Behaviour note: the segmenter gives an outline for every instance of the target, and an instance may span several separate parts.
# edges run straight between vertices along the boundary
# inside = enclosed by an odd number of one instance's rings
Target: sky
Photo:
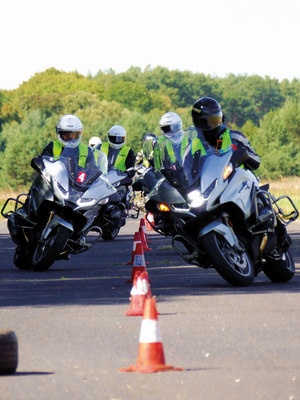
[[[230,73],[236,74],[268,76],[279,80],[300,78],[300,0],[294,0],[94,0],[2,0],[0,7],[0,26],[1,48],[0,71],[0,89],[15,89],[36,74],[52,67],[65,72],[77,71],[85,76],[112,69],[117,73],[127,71],[131,66],[142,68],[161,66],[173,70],[188,71],[214,76],[223,77]]]

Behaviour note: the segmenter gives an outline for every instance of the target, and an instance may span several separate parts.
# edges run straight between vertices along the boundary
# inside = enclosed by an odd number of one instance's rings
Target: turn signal
[[[161,202],[158,206],[159,210],[163,212],[167,212],[170,211],[169,207],[166,205],[162,203]]]
[[[233,169],[232,165],[230,164],[228,165],[227,166],[223,174],[223,179],[226,180],[231,173],[232,173]]]

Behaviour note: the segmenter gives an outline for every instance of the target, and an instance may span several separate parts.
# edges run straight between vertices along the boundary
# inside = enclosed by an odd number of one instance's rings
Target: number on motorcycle
[[[86,173],[82,172],[79,172],[77,179],[77,182],[83,183],[84,182],[86,177]]]

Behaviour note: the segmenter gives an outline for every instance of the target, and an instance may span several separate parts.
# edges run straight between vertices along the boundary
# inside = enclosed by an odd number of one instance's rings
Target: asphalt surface
[[[152,250],[145,253],[152,294],[157,298],[158,324],[161,333],[166,363],[184,370],[146,374],[138,373],[121,373],[119,369],[136,363],[142,317],[124,316],[130,305],[129,296],[132,285],[125,282],[130,278],[132,266],[126,264],[131,258],[134,233],[138,230],[139,222],[130,220],[122,230],[116,240],[110,242],[100,241],[88,252],[74,256],[68,261],[58,261],[48,271],[41,273],[17,270],[13,264],[14,245],[7,232],[5,221],[0,221],[0,329],[11,328],[19,339],[19,365],[15,375],[0,376],[0,400],[32,400],[97,399],[104,400],[223,399],[256,399],[289,400],[300,399],[300,223],[291,224],[290,232],[293,240],[292,250],[297,270],[295,277],[287,284],[273,284],[261,273],[249,288],[233,288],[213,270],[204,270],[184,263],[171,248],[169,239],[148,231]]]

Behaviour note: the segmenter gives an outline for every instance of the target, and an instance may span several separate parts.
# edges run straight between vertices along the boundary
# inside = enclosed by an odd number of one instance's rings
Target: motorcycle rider
[[[101,150],[107,155],[108,161],[108,166],[110,167],[112,166],[124,172],[128,169],[134,166],[135,161],[135,157],[133,151],[130,147],[125,144],[126,138],[126,130],[120,125],[114,125],[109,129],[108,134],[108,142],[102,143]]]
[[[125,225],[126,215],[126,210],[129,206],[128,195],[130,186],[132,182],[132,177],[134,174],[133,165],[134,167],[135,157],[133,151],[130,147],[125,144],[126,138],[126,130],[120,125],[113,125],[108,132],[108,141],[101,144],[101,150],[106,154],[108,161],[108,172],[111,168],[115,168],[127,174],[128,178],[124,179],[123,183],[117,188],[117,193],[110,198],[110,202],[116,205],[110,216],[112,220],[117,221],[116,225],[121,226]],[[127,171],[128,169],[132,170]]]
[[[99,168],[103,174],[107,174],[108,164],[107,156],[104,152],[100,150],[101,148],[102,142],[101,138],[97,136],[94,136],[90,138],[89,143],[89,147],[93,150],[95,159]]]
[[[154,152],[153,157],[154,167],[155,171],[159,171],[161,167],[168,168],[176,169],[181,162],[185,151],[191,141],[189,135],[184,132],[182,128],[182,121],[178,114],[174,112],[166,112],[161,118],[159,124],[163,135],[158,138],[154,146]]]
[[[228,129],[225,125],[221,106],[218,101],[210,97],[201,97],[193,104],[192,111],[192,119],[199,138],[202,131],[204,137],[210,145],[220,150],[226,149],[229,145],[233,145],[236,148],[244,148],[248,151],[249,157],[247,161],[245,162],[244,167],[251,170],[256,170],[260,164],[260,157],[255,153],[248,140],[240,131]]]
[[[251,146],[249,141],[240,131],[228,129],[224,123],[224,118],[221,106],[218,101],[210,97],[201,97],[192,105],[192,119],[198,135],[193,141],[194,148],[201,144],[201,133],[209,144],[219,150],[224,150],[231,145],[235,148],[244,148],[247,150],[249,157],[245,163],[244,161],[244,167],[252,171],[257,169],[260,164],[260,157],[255,152]],[[278,239],[282,247],[288,249],[291,243],[291,238],[287,233],[285,227],[277,217],[277,226],[276,228]]]
[[[63,156],[72,157],[73,160],[76,160],[79,166],[87,168],[92,165],[95,165],[95,159],[93,151],[85,144],[81,142],[83,131],[83,127],[79,118],[74,115],[68,114],[61,117],[56,127],[57,140],[50,142],[43,150],[40,156],[58,157]]]
[[[140,164],[146,167],[146,168],[150,167],[154,167],[153,157],[154,145],[157,139],[156,135],[153,133],[148,133],[144,135],[142,143],[142,148],[137,154],[135,161],[135,165],[140,165]]]

